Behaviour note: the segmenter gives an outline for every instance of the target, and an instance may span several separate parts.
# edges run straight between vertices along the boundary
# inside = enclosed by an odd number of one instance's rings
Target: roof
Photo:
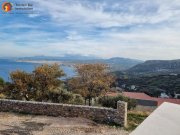
[[[173,103],[178,104],[180,104],[180,99],[176,99],[164,98],[160,98],[152,97],[144,93],[136,92],[126,92],[118,93],[112,92],[108,92],[107,95],[110,96],[116,96],[120,94],[121,94],[127,97],[135,99],[149,100],[153,101],[157,101],[158,106],[165,102]]]
[[[154,98],[152,97],[153,102],[154,101],[157,101],[158,102],[158,106],[165,102],[173,103],[176,104],[180,104],[180,99],[176,99],[164,98]]]
[[[120,94],[121,94],[127,97],[137,99],[148,99],[153,98],[148,95],[144,93],[132,92],[121,92],[123,93],[115,92],[107,92],[107,95],[110,96],[116,96]]]
[[[152,111],[151,115],[144,120],[130,135],[180,135],[180,127],[179,129],[180,121],[180,105],[169,103],[165,102],[153,112]]]
[[[144,93],[132,92],[122,92],[123,95],[130,98],[137,99],[143,99],[147,100],[153,98],[148,95]]]
[[[127,97],[135,99],[139,99],[148,100],[157,101],[159,107],[162,103],[166,102],[178,104],[180,104],[180,99],[165,98],[158,98],[152,97],[144,93],[129,92],[122,92],[123,95]]]

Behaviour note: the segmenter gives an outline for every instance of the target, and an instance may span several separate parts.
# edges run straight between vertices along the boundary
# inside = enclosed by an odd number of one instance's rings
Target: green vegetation
[[[130,87],[131,85],[135,85],[136,87],[136,92],[144,92],[151,96],[157,97],[161,95],[159,94],[162,92],[164,92],[169,95],[173,97],[174,95],[174,93],[180,93],[180,74],[176,75],[165,75],[147,76],[139,76],[133,77],[135,76],[128,75],[128,77],[124,78],[122,76],[117,78],[116,83],[117,86],[120,87],[125,84],[125,88],[124,86],[123,88],[129,91],[133,91]]]
[[[127,72],[133,74],[137,75],[144,74],[148,75],[153,74],[159,74],[180,73],[180,60],[148,60],[143,63],[136,65],[133,67],[127,70]]]
[[[126,130],[131,131],[133,130],[140,124],[148,117],[150,113],[148,112],[139,112],[132,111],[128,112],[128,124],[126,128]]]
[[[140,125],[150,114],[150,112],[138,111],[130,110],[132,111],[128,111],[127,118],[127,127],[126,125],[125,130],[130,132],[132,131]],[[115,123],[109,123],[108,125],[113,127],[116,128],[120,128],[118,127],[122,128],[120,126]]]
[[[126,90],[130,91],[134,91],[135,90],[131,89],[131,85],[135,85],[136,87],[136,92],[144,92],[151,96],[156,97],[160,96],[161,92],[165,92],[168,96],[173,97],[175,93],[180,94],[180,60],[149,60],[151,61],[146,61],[143,63],[137,65],[125,71],[117,71],[113,73],[117,76],[116,86],[121,87]]]
[[[128,103],[128,110],[130,110],[136,107],[136,100],[128,98],[129,97],[125,97],[121,95],[119,95],[115,97],[110,97],[106,96],[99,98],[99,104],[100,104],[105,107],[110,107],[116,109],[117,107],[117,102],[120,101],[124,101]]]
[[[3,86],[5,82],[4,81],[0,76],[0,86]]]

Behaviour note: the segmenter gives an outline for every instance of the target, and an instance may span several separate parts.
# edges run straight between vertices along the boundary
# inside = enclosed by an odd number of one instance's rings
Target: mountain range
[[[28,57],[14,58],[15,60],[28,61],[59,61],[63,63],[77,64],[78,63],[82,64],[83,63],[102,63],[110,65],[112,71],[122,71],[129,74],[135,74],[133,75],[144,74],[153,74],[176,73],[180,73],[180,59],[174,60],[151,60],[143,61],[135,59],[125,58],[119,57],[115,57],[107,59],[99,58],[100,57],[91,56],[73,55],[68,54],[66,55],[57,57],[55,56],[38,56]]]
[[[144,61],[134,59],[124,58],[119,57],[115,57],[108,59],[104,59],[93,56],[89,56],[73,55],[68,55],[70,54],[59,57],[45,56],[23,57],[16,60],[26,61],[40,61],[44,60],[49,61],[61,61],[63,63],[71,63],[75,64],[80,63],[102,63],[110,65],[111,69],[114,71],[122,70],[126,70],[138,64],[143,62]]]

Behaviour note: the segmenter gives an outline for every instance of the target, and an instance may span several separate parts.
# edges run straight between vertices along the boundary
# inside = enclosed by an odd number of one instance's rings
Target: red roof
[[[120,94],[124,95],[123,96],[135,99],[142,99],[147,100],[153,98],[148,95],[144,93],[140,93],[136,92],[137,93],[133,92],[121,92],[123,93],[115,92],[107,92],[107,94],[105,95],[110,96],[116,96]]]
[[[162,104],[163,102],[167,102],[176,104],[180,104],[180,99],[176,99],[164,98],[154,98],[152,97],[153,102],[154,101],[157,101],[158,102],[158,106]]]
[[[132,92],[122,92],[123,95],[130,98],[137,99],[148,100],[157,101],[158,105],[158,106],[162,104],[164,102],[168,102],[178,104],[180,104],[180,99],[176,99],[164,98],[158,98],[152,97],[144,93]],[[122,93],[108,92],[107,95],[110,96],[118,96],[116,95],[120,94]]]
[[[123,95],[130,98],[137,99],[143,99],[148,100],[152,98],[153,97],[151,97],[148,95],[144,93],[132,92],[122,92]]]

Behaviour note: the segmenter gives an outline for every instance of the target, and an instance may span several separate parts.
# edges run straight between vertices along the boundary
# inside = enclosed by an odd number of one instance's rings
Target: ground
[[[34,115],[20,114],[14,113],[0,112],[0,135],[128,135],[128,132],[120,128],[117,128],[104,125],[98,124],[90,120],[82,118],[70,118],[58,117],[42,116]]]

